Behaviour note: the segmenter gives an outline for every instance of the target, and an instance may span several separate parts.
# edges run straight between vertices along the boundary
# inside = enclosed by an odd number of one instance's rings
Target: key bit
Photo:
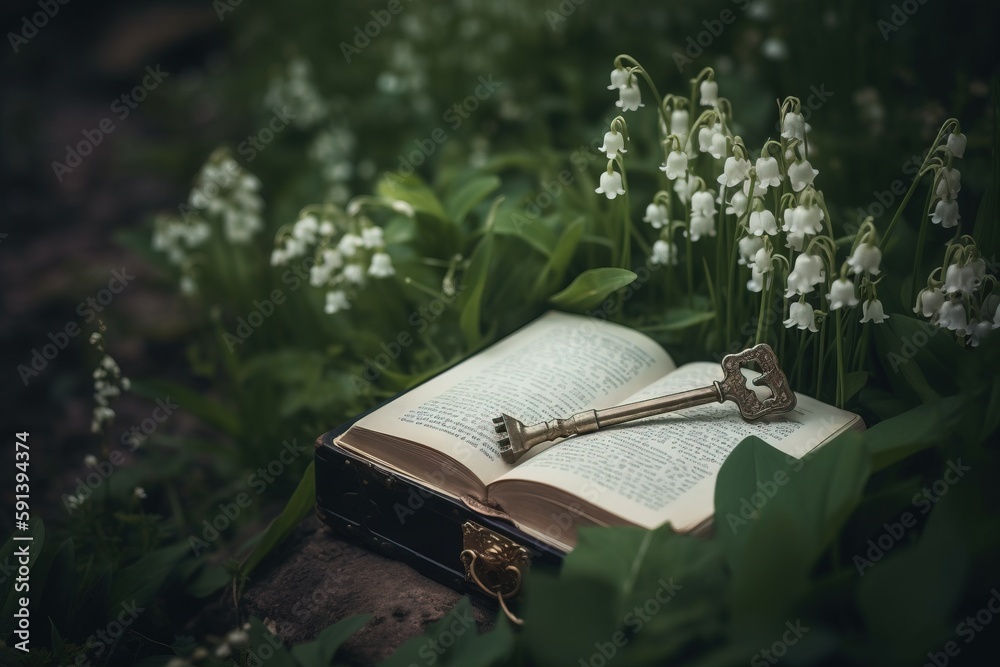
[[[796,406],[796,399],[772,349],[767,344],[758,344],[752,348],[724,357],[721,363],[725,378],[709,386],[601,410],[589,410],[565,419],[557,419],[528,426],[506,413],[493,419],[495,431],[502,436],[498,443],[502,459],[509,464],[515,463],[534,446],[560,438],[590,433],[606,427],[665,413],[711,403],[722,403],[728,400],[735,402],[743,418],[752,421],[768,415],[788,412]],[[754,391],[746,386],[741,366],[755,362],[762,373],[751,381],[756,386],[766,386],[772,393],[762,401]]]

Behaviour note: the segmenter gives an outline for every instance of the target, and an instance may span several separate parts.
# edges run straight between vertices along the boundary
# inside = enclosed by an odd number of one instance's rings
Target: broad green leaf
[[[868,377],[868,373],[864,371],[857,371],[855,372],[847,373],[844,378],[844,398],[845,404],[856,394],[861,391],[867,383]]]
[[[222,405],[207,397],[175,383],[157,380],[133,382],[133,392],[153,400],[157,399],[170,400],[180,405],[180,409],[196,416],[209,425],[219,429],[234,438],[238,438],[242,431],[237,415]]]
[[[646,327],[640,327],[640,331],[651,333],[678,331],[684,330],[713,320],[716,314],[712,311],[705,311],[686,308],[670,308],[664,315],[660,323]]]
[[[311,642],[294,646],[291,651],[293,656],[302,667],[324,667],[328,666],[341,645],[371,620],[371,614],[364,614],[346,618],[326,628]]]
[[[185,541],[168,546],[149,552],[131,564],[115,572],[113,576],[108,602],[111,613],[116,614],[126,605],[134,605],[138,607],[146,607],[153,600],[182,559],[192,553],[189,544]]]
[[[461,223],[472,210],[492,193],[500,187],[501,181],[499,177],[492,175],[486,176],[476,176],[457,186],[446,198],[444,207],[449,219],[457,224]]]
[[[253,550],[241,563],[243,574],[249,574],[270,552],[290,535],[301,521],[315,507],[315,463],[311,461],[300,482],[280,515],[273,520],[265,530]]]
[[[186,585],[185,590],[188,594],[198,598],[205,598],[219,591],[229,584],[232,578],[225,568],[217,565],[206,564],[199,569],[195,578]]]
[[[460,327],[466,342],[470,349],[474,349],[478,347],[483,339],[481,331],[481,319],[484,293],[489,274],[489,269],[492,258],[494,241],[492,233],[488,232],[478,243],[470,259],[469,266],[463,278],[463,301],[460,318]]]
[[[380,181],[377,186],[377,194],[392,200],[401,200],[407,202],[417,211],[431,215],[441,220],[448,220],[443,206],[432,190],[418,177],[412,174],[405,176],[395,173],[387,173]]]
[[[534,299],[540,299],[547,298],[554,285],[563,284],[565,274],[579,245],[584,229],[584,222],[581,218],[571,223],[562,233],[549,257],[544,269],[538,274],[532,289]]]
[[[955,396],[927,405],[914,408],[904,413],[881,422],[866,431],[864,435],[871,457],[873,469],[879,470],[899,461],[924,448],[947,441],[956,427],[966,400],[964,396]]]
[[[530,218],[525,215],[523,210],[506,207],[497,214],[494,233],[501,236],[510,236],[515,237],[526,243],[542,255],[547,257],[551,255],[558,241],[547,220],[542,217]]]
[[[575,312],[582,312],[598,305],[614,292],[633,282],[637,277],[635,273],[624,269],[605,267],[585,271],[575,278],[571,284],[551,298],[550,302],[558,308]]]

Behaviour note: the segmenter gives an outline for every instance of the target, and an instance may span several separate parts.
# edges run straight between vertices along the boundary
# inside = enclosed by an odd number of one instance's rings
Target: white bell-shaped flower
[[[944,286],[944,291],[949,295],[959,293],[970,294],[978,288],[981,279],[977,274],[975,266],[971,263],[963,266],[956,264],[949,265],[946,271]]]
[[[624,135],[612,129],[605,134],[603,146],[599,150],[606,154],[607,158],[611,160],[615,159],[619,153],[624,155],[627,151],[624,147]]]
[[[767,194],[767,188],[762,185],[758,180],[754,180],[753,197],[761,197]],[[751,179],[747,178],[743,183],[742,189],[745,196],[751,196],[750,189]]]
[[[890,317],[884,313],[883,306],[879,299],[873,299],[869,301],[865,301],[862,305],[863,317],[860,322],[863,323],[872,322],[876,324],[880,324]]]
[[[734,215],[738,218],[742,217],[746,212],[749,204],[749,200],[747,196],[741,192],[738,191],[733,194],[730,204],[726,208],[726,214]]]
[[[738,240],[738,251],[740,256],[738,260],[738,264],[743,265],[752,266],[757,251],[763,248],[765,244],[763,239],[755,236],[746,236]]]
[[[706,153],[711,150],[715,135],[721,133],[721,125],[717,123],[711,127],[707,126],[703,126],[699,129],[698,134],[699,152]]]
[[[343,257],[352,257],[358,249],[364,247],[364,241],[360,236],[350,233],[343,235],[338,243],[337,249]]]
[[[795,208],[795,213],[792,224],[788,231],[800,234],[819,234],[823,230],[822,220],[824,216],[822,209],[817,206],[806,206],[800,205]]]
[[[646,214],[643,220],[651,225],[655,229],[661,228],[669,223],[669,216],[668,211],[665,205],[654,202],[647,205]]]
[[[770,283],[770,275],[760,271],[753,267],[751,269],[751,277],[746,284],[748,291],[758,293],[762,291],[767,283],[768,287]]]
[[[805,235],[801,233],[788,231],[785,238],[786,242],[786,247],[800,252],[803,250]]]
[[[821,257],[802,253],[796,257],[793,269],[788,275],[786,297],[810,293],[814,290],[814,286],[825,279],[824,263]]]
[[[961,189],[961,175],[958,169],[946,167],[941,169],[936,186],[936,195],[942,199],[955,199],[958,193]]]
[[[619,88],[620,99],[615,104],[624,111],[633,111],[644,106],[641,101],[641,92],[637,81],[633,75],[627,84]]]
[[[368,270],[368,274],[374,277],[381,278],[392,276],[395,272],[391,261],[391,257],[386,253],[382,252],[377,252],[372,255],[371,262]]]
[[[692,241],[698,241],[703,236],[715,236],[716,234],[714,217],[697,214],[691,216],[690,225],[690,237]]]
[[[594,190],[597,194],[604,194],[608,199],[613,200],[618,196],[626,194],[623,186],[621,174],[616,171],[604,171],[600,177],[600,186]]]
[[[793,191],[800,192],[808,186],[813,184],[816,176],[818,175],[818,170],[813,168],[808,160],[804,159],[792,163],[788,168],[788,176]]]
[[[650,260],[652,264],[677,266],[678,262],[678,250],[676,244],[660,239],[653,243],[652,254]]]
[[[914,313],[918,313],[927,318],[933,318],[939,311],[945,300],[945,295],[941,288],[925,288],[918,294],[917,303],[913,310]]]
[[[617,90],[627,85],[629,77],[629,73],[627,69],[622,67],[620,67],[611,71],[610,78],[610,85],[606,88],[609,90]]]
[[[866,271],[872,275],[877,275],[881,272],[879,267],[882,256],[881,250],[876,246],[870,243],[860,243],[847,261],[852,273],[860,274]]]
[[[700,83],[700,102],[701,106],[716,106],[718,102],[718,86],[717,81],[705,79]]]
[[[789,318],[783,323],[786,328],[796,327],[801,330],[808,330],[812,332],[819,332],[815,320],[815,312],[813,308],[809,303],[801,302],[793,302],[789,308]]]
[[[965,134],[952,132],[948,137],[946,145],[949,152],[956,158],[963,158],[967,143],[967,138]]]
[[[765,234],[772,236],[777,234],[777,230],[776,221],[772,212],[766,209],[758,211],[751,211],[749,218],[749,233],[758,236]]]
[[[968,343],[971,347],[977,347],[980,343],[991,331],[993,327],[990,321],[980,321],[971,326],[971,331]]]
[[[964,304],[959,300],[954,300],[948,299],[943,303],[938,312],[938,318],[937,322],[938,326],[955,332],[959,335],[966,335],[968,326],[967,313]]]
[[[680,139],[682,144],[685,143],[689,130],[689,112],[685,109],[674,109],[671,114],[670,125],[670,131]]]
[[[773,157],[764,157],[758,158],[756,162],[756,170],[759,182],[762,188],[773,187],[777,187],[780,185],[782,178],[777,160]]]
[[[372,249],[380,247],[384,244],[383,230],[379,227],[372,226],[362,229],[361,237],[365,248]]]
[[[797,139],[804,142],[808,128],[803,116],[801,113],[791,112],[787,112],[783,120],[781,137],[788,139]]]
[[[711,217],[716,214],[715,199],[710,191],[699,191],[692,194],[691,201],[692,213],[695,214]]]
[[[734,187],[738,186],[745,181],[749,173],[751,166],[750,160],[730,156],[726,160],[722,174],[718,176],[717,182],[727,187]]]
[[[684,152],[677,150],[673,150],[668,155],[665,163],[659,167],[666,175],[669,180],[674,180],[686,174],[688,167],[688,155]]]
[[[325,312],[328,314],[333,314],[350,308],[350,303],[344,290],[334,290],[326,294]]]
[[[673,189],[682,203],[687,204],[690,200],[694,192],[698,191],[700,184],[697,177],[689,173],[686,178],[680,178],[676,179]]]
[[[772,270],[771,259],[771,252],[766,247],[762,247],[755,253],[752,264],[752,268],[762,273],[766,273]]]
[[[836,310],[843,307],[851,307],[856,306],[859,302],[856,296],[853,282],[846,279],[837,279],[831,284],[831,289],[826,298],[830,303],[830,310]]]
[[[957,201],[953,199],[942,199],[937,202],[934,212],[929,215],[933,224],[939,224],[944,228],[951,228],[957,226],[961,218]]]

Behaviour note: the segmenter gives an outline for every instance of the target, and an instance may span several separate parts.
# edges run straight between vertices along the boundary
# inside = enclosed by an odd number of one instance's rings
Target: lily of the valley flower
[[[624,135],[612,129],[605,134],[603,146],[599,150],[605,153],[610,161],[615,159],[619,153],[624,154],[628,151],[624,147]]]
[[[664,240],[660,239],[653,244],[650,262],[654,264],[665,265],[671,265],[676,266],[678,262],[678,253],[677,246]]]
[[[638,82],[634,76],[629,77],[629,82],[619,88],[620,99],[615,104],[624,111],[633,111],[645,105],[641,103],[641,94]]]
[[[717,81],[705,79],[700,83],[700,104],[703,106],[716,106],[718,102],[718,86]]]
[[[643,220],[648,223],[654,228],[658,230],[669,223],[669,216],[668,211],[665,205],[654,202],[648,205],[646,209],[646,214]]]
[[[694,193],[691,198],[692,213],[710,217],[716,215],[715,199],[710,191],[699,191]]]
[[[738,243],[738,248],[740,256],[738,263],[742,265],[752,266],[757,252],[764,247],[764,239],[753,236],[747,236],[740,239]]]
[[[923,317],[932,318],[937,314],[945,300],[945,294],[940,288],[926,288],[919,293],[917,299],[917,303],[913,310],[914,313],[920,313]]]
[[[953,132],[948,136],[946,145],[949,152],[956,158],[963,158],[967,143],[967,138],[965,134],[959,132],[957,133]]]
[[[872,275],[877,275],[881,272],[879,267],[882,255],[881,250],[875,245],[868,243],[860,243],[847,261],[851,272],[858,274],[866,272]]]
[[[610,75],[610,85],[606,88],[609,90],[618,90],[627,85],[629,77],[629,73],[627,69],[620,67],[613,70]]]
[[[944,228],[951,228],[956,226],[961,219],[957,200],[942,199],[937,202],[934,212],[929,215],[933,224],[939,224]]]
[[[689,131],[689,112],[685,109],[676,109],[671,112],[670,129],[671,133],[677,136],[684,145]]]
[[[968,329],[967,312],[961,300],[953,300],[949,299],[942,304],[938,312],[938,326],[955,332],[959,335],[965,335]]]
[[[937,182],[936,189],[936,195],[942,199],[947,199],[951,200],[956,198],[958,193],[961,189],[961,175],[958,169],[947,167],[941,169]]]
[[[792,209],[786,209],[783,216],[784,224],[781,230],[802,236],[806,234],[819,234],[823,229],[822,220],[824,216],[822,209],[817,206],[808,206],[800,205]]]
[[[991,321],[980,321],[971,326],[971,330],[970,337],[968,342],[971,347],[977,347],[984,338],[989,334],[993,327]]]
[[[749,205],[749,200],[747,196],[741,192],[738,191],[733,194],[730,204],[726,207],[726,214],[735,215],[739,218],[745,214]]]
[[[762,157],[757,159],[756,164],[756,170],[760,186],[766,189],[768,187],[778,187],[782,179],[777,161],[774,157]]]
[[[759,271],[756,267],[752,267],[751,274],[751,278],[747,283],[747,288],[749,292],[759,293],[764,289],[765,283],[769,286],[771,281],[770,274]]]
[[[617,196],[626,194],[622,182],[622,177],[620,173],[612,170],[603,172],[600,177],[600,186],[594,190],[597,194],[604,194],[609,199],[614,200]]]
[[[794,112],[788,112],[783,119],[781,137],[788,139],[797,139],[804,142],[809,127],[806,123],[802,114]]]
[[[392,276],[395,272],[390,257],[387,253],[379,252],[372,255],[370,266],[368,270],[368,274],[374,277],[380,278]]]
[[[325,312],[328,314],[333,314],[350,308],[350,303],[344,290],[334,290],[326,294]]]
[[[863,316],[861,323],[872,322],[876,324],[882,323],[890,317],[885,314],[882,304],[878,298],[863,302],[862,306]]]
[[[746,159],[731,156],[726,159],[724,166],[723,174],[718,176],[717,182],[728,187],[735,187],[744,182],[748,175],[751,167],[750,161]]]
[[[970,294],[978,288],[985,270],[984,265],[980,273],[978,262],[973,262],[961,266],[954,264],[949,265],[946,271],[945,281],[944,285],[945,291],[948,295],[959,293]]]
[[[716,234],[714,217],[699,214],[695,214],[691,216],[690,225],[690,237],[692,241],[697,241],[703,236],[715,236]]]
[[[818,175],[818,170],[813,168],[808,160],[805,159],[791,163],[788,168],[788,176],[793,191],[800,192],[808,186],[813,184],[816,176]]]
[[[765,247],[761,247],[755,254],[752,261],[752,267],[753,269],[762,273],[766,273],[772,270],[771,261],[771,252]]]
[[[674,180],[682,176],[687,172],[688,166],[688,154],[679,150],[673,150],[668,155],[665,163],[659,167],[666,175],[669,180]]]
[[[749,232],[758,237],[764,234],[771,236],[777,234],[777,228],[774,216],[769,210],[764,209],[759,211],[751,211],[749,218]]]
[[[796,257],[794,267],[787,277],[787,286],[786,297],[810,293],[814,290],[814,286],[825,279],[824,263],[821,257],[802,253]]]
[[[752,196],[757,197],[762,197],[767,193],[767,189],[758,180],[754,182],[753,192]],[[751,179],[748,179],[743,182],[743,192],[747,197],[751,196],[750,189]]]
[[[787,328],[796,327],[801,330],[808,330],[812,332],[819,332],[815,322],[815,312],[813,308],[810,304],[803,302],[795,302],[790,305],[789,312],[789,318],[782,323]]]
[[[842,279],[838,279],[833,282],[831,286],[831,290],[827,295],[827,299],[830,303],[830,310],[836,310],[843,307],[851,307],[856,306],[859,302],[855,294],[854,284],[850,280]]]

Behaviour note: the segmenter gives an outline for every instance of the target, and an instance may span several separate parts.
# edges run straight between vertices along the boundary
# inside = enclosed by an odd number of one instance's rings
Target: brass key
[[[498,444],[504,462],[512,464],[534,446],[560,438],[589,433],[611,426],[669,412],[711,403],[722,403],[729,399],[736,403],[743,418],[752,421],[767,415],[788,412],[796,406],[796,398],[779,366],[777,357],[767,344],[759,344],[744,351],[724,357],[722,363],[725,378],[709,386],[601,410],[589,410],[565,419],[557,419],[529,426],[504,413],[493,421],[496,432],[503,435]],[[751,381],[755,386],[767,386],[771,392],[771,397],[760,400],[754,391],[746,386],[741,366],[755,361],[762,373]]]

